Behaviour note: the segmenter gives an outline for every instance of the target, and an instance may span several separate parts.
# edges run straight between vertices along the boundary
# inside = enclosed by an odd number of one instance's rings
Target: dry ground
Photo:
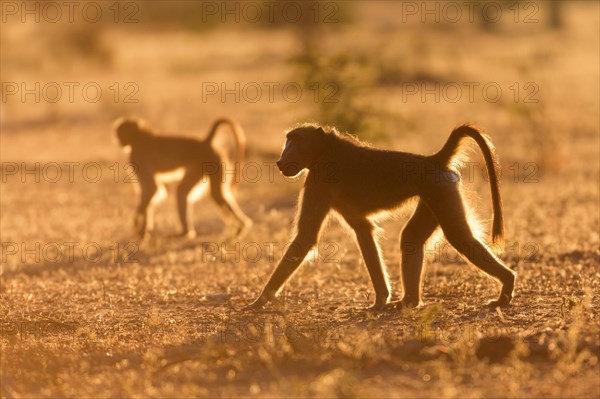
[[[294,82],[296,78],[288,60],[299,47],[291,30],[230,26],[198,32],[174,29],[153,30],[118,26],[103,29],[100,36],[110,55],[94,61],[57,45],[53,38],[70,31],[63,25],[2,23],[2,82],[98,82],[105,94],[100,102],[19,100],[15,95],[2,102],[1,141],[2,170],[1,201],[2,268],[0,294],[1,397],[40,397],[599,397],[599,275],[599,6],[593,2],[565,7],[565,29],[552,32],[539,24],[487,33],[476,26],[437,26],[397,23],[397,8],[367,7],[358,19],[323,37],[324,45],[349,51],[356,48],[409,76],[418,69],[447,81],[499,82],[505,93],[500,101],[422,101],[416,96],[403,101],[399,84],[374,86],[367,94],[375,106],[386,107],[403,121],[382,146],[428,154],[440,147],[454,124],[473,119],[490,131],[503,164],[502,192],[506,211],[507,249],[501,256],[520,275],[513,306],[498,312],[482,306],[498,292],[496,284],[465,263],[441,242],[431,247],[424,291],[426,306],[413,312],[366,312],[373,296],[367,273],[351,236],[335,221],[327,228],[316,254],[286,285],[281,304],[264,313],[243,313],[237,310],[257,295],[288,241],[300,182],[290,182],[269,171],[282,143],[282,131],[296,122],[314,118],[315,103],[308,98],[293,104],[278,96],[274,102],[202,100],[201,82]],[[136,201],[126,174],[126,159],[109,135],[111,120],[126,113],[142,116],[161,129],[202,135],[213,116],[234,114],[248,132],[249,160],[263,172],[259,180],[242,182],[238,194],[240,205],[256,223],[251,233],[239,242],[222,244],[223,222],[209,199],[195,205],[195,220],[199,236],[194,240],[169,240],[166,236],[178,229],[172,199],[157,207],[157,237],[141,244],[132,236],[131,221]],[[413,207],[409,206],[381,224],[386,233],[382,243],[395,298],[400,297],[398,235]],[[489,224],[489,193],[481,172],[481,157],[474,151],[474,168],[464,172],[485,227]],[[136,83],[138,104],[114,100],[108,88],[112,84]],[[514,101],[509,85],[535,82],[537,103]],[[63,176],[53,183],[53,162],[63,166]],[[72,182],[64,162],[74,162]]]

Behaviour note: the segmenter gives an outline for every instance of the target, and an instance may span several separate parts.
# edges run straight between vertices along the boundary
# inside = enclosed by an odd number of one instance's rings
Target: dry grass
[[[425,307],[414,312],[370,313],[363,310],[374,298],[367,274],[351,236],[333,221],[319,247],[320,260],[307,263],[287,285],[275,311],[248,315],[237,310],[257,295],[287,241],[300,182],[290,183],[277,174],[241,184],[238,195],[242,208],[256,221],[252,233],[243,240],[220,248],[223,223],[208,200],[195,205],[198,239],[177,241],[164,238],[177,227],[172,199],[159,206],[156,219],[160,235],[138,246],[130,230],[135,201],[131,184],[124,183],[124,168],[114,182],[114,162],[121,168],[126,160],[108,134],[111,121],[122,114],[138,114],[162,129],[202,135],[213,116],[234,114],[248,132],[249,161],[263,165],[276,159],[284,128],[319,115],[319,107],[309,98],[290,104],[277,95],[274,102],[202,101],[201,82],[290,82],[300,79],[289,61],[300,48],[291,30],[231,26],[204,30],[142,29],[111,25],[86,38],[102,54],[94,58],[65,46],[69,61],[52,55],[46,43],[64,34],[65,24],[2,24],[2,82],[98,82],[105,93],[100,102],[21,102],[16,96],[2,103],[0,140],[4,174],[0,192],[2,249],[0,300],[1,396],[9,398],[44,397],[596,397],[600,396],[598,292],[600,282],[599,209],[598,5],[590,3],[566,6],[564,31],[549,31],[541,24],[487,33],[472,25],[442,26],[397,23],[391,12],[362,4],[357,18],[323,35],[322,47],[335,46],[338,53],[354,49],[374,61],[374,85],[360,96],[401,121],[389,135],[387,147],[429,153],[439,148],[454,124],[473,119],[490,131],[503,163],[502,191],[506,212],[507,248],[502,257],[520,274],[514,305],[503,311],[490,311],[481,306],[496,294],[497,285],[457,258],[452,250],[434,251],[426,268]],[[505,91],[501,101],[422,102],[417,95],[402,102],[401,82],[497,81]],[[387,233],[382,242],[395,296],[400,297],[398,235],[411,210],[381,224]],[[23,169],[51,163],[77,162],[73,183],[65,176],[56,183],[22,174]],[[538,103],[514,102],[508,86],[531,81],[539,85]],[[133,81],[139,88],[137,104],[113,100],[109,85]],[[484,221],[488,218],[488,189],[478,167],[467,183],[478,196]],[[81,177],[82,166],[94,162],[101,166],[102,178],[92,184]],[[78,243],[71,258],[66,250],[68,243]],[[21,168],[15,175],[5,176],[14,163]],[[63,259],[53,262],[55,248],[61,248]],[[102,248],[102,256],[94,257],[95,246]]]

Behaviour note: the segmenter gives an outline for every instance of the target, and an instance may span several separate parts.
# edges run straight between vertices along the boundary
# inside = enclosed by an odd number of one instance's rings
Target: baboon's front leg
[[[371,279],[375,292],[375,303],[370,307],[374,309],[383,307],[388,302],[390,295],[390,290],[389,283],[383,263],[378,245],[374,238],[374,228],[373,224],[364,218],[363,220],[350,220],[349,223],[356,233],[357,240]]]
[[[157,186],[152,173],[148,171],[143,170],[140,168],[137,172],[138,179],[141,191],[141,198],[134,219],[134,227],[137,234],[140,238],[144,237],[149,224],[152,228],[150,221],[153,215],[148,215],[150,203],[157,191]]]
[[[260,308],[273,299],[282,286],[297,269],[305,258],[310,249],[316,244],[316,238],[297,236],[292,242],[275,270],[269,279],[258,299],[246,308],[247,310]]]
[[[288,279],[297,269],[305,258],[308,252],[316,245],[322,224],[330,209],[326,201],[318,197],[311,192],[310,188],[306,188],[301,201],[300,212],[298,218],[297,228],[298,232],[277,267],[268,280],[258,299],[244,309],[245,310],[259,309],[272,299]]]

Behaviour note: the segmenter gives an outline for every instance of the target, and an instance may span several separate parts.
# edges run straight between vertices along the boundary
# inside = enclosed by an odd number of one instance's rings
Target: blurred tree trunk
[[[552,29],[561,29],[563,26],[563,21],[561,13],[562,5],[562,0],[552,0],[548,2],[549,12],[549,24]]]

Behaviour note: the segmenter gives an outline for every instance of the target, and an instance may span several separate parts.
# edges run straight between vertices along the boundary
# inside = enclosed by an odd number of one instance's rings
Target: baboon
[[[231,190],[239,180],[239,170],[244,159],[245,147],[245,135],[240,126],[232,120],[225,118],[217,119],[213,124],[207,137],[203,140],[185,137],[157,135],[142,120],[121,118],[115,122],[115,131],[120,144],[123,148],[130,147],[130,161],[134,167],[141,191],[141,197],[134,220],[135,231],[142,239],[152,227],[151,203],[162,182],[161,177],[164,173],[182,171],[183,175],[177,188],[177,208],[182,230],[177,236],[186,236],[193,238],[196,234],[193,225],[189,226],[187,205],[190,192],[200,183],[208,180],[210,188],[210,195],[228,219],[234,219],[234,236],[239,236],[250,227],[251,221],[240,209]],[[236,145],[236,158],[235,177],[230,184],[225,178],[225,157],[211,145],[220,125],[228,125],[233,133]]]
[[[307,254],[316,244],[325,218],[334,210],[354,231],[375,291],[375,302],[370,308],[395,307],[413,307],[421,305],[421,279],[425,243],[439,226],[450,244],[479,269],[501,282],[502,286],[499,299],[489,302],[490,306],[507,306],[512,299],[516,274],[502,263],[473,233],[468,223],[466,211],[460,190],[461,178],[458,168],[465,138],[471,138],[477,143],[485,159],[490,183],[494,215],[492,231],[493,242],[501,243],[504,237],[502,207],[496,170],[497,164],[493,146],[489,138],[476,126],[467,124],[455,128],[441,151],[429,156],[373,148],[349,135],[340,133],[334,128],[324,128],[311,124],[304,124],[287,132],[285,146],[277,165],[284,176],[295,176],[303,170],[308,169],[297,212],[295,237],[258,298],[244,309],[258,309],[270,301],[299,266]],[[403,299],[389,304],[390,292],[388,278],[383,264],[379,247],[374,235],[376,226],[371,217],[399,207],[412,197],[419,197],[416,210],[401,233]]]

